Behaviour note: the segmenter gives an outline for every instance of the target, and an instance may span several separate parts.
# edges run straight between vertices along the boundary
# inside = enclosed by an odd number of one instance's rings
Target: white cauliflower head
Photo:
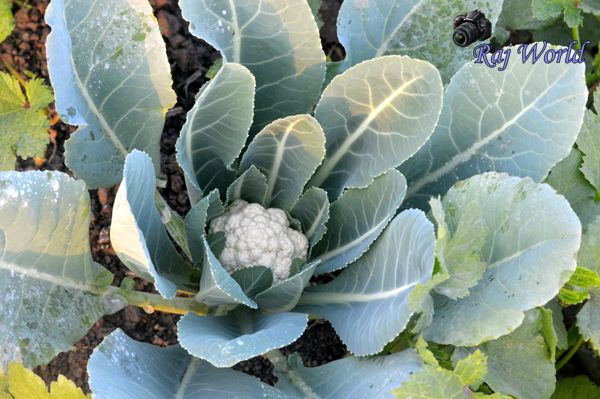
[[[259,204],[236,200],[230,210],[211,221],[209,232],[212,234],[224,231],[226,240],[225,247],[220,256],[220,260],[225,269],[230,273],[238,269],[254,266],[265,266],[272,270],[274,282],[279,282],[289,277],[292,261],[297,258],[305,260],[307,256],[308,240],[303,234],[289,227],[289,222],[286,214],[283,210],[275,208],[266,209]]]

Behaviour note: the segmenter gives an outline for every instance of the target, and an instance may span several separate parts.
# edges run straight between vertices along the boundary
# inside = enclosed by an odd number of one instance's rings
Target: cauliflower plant
[[[303,234],[289,227],[289,222],[286,214],[283,210],[276,208],[266,209],[259,204],[236,200],[229,211],[211,221],[209,232],[212,234],[224,231],[226,240],[225,247],[219,258],[224,268],[230,273],[238,269],[254,266],[265,266],[272,270],[274,283],[285,280],[289,277],[291,265],[294,259],[306,260],[308,247],[308,240]]]

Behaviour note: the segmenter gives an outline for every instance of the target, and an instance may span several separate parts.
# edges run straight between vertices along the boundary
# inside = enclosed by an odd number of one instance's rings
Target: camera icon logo
[[[484,13],[479,10],[475,10],[468,13],[459,15],[454,18],[454,27],[455,29],[452,37],[455,44],[461,47],[466,47],[479,40],[482,41],[491,37],[491,32],[492,28],[491,23],[486,17]]]

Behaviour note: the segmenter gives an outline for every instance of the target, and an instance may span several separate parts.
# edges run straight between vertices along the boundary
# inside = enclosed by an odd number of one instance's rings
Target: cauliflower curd
[[[230,210],[211,221],[209,230],[211,234],[224,231],[226,240],[225,247],[219,258],[225,269],[230,273],[238,269],[254,266],[265,266],[272,270],[274,283],[279,282],[289,277],[292,261],[297,258],[305,260],[307,256],[308,240],[303,234],[289,227],[289,222],[286,214],[283,210],[275,208],[266,209],[260,205],[255,203],[251,204],[242,200],[236,200]]]

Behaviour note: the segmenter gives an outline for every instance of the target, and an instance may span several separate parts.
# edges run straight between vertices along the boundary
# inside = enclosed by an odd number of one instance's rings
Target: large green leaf
[[[184,225],[193,262],[195,266],[202,265],[204,258],[204,239],[206,235],[206,228],[208,223],[215,213],[221,214],[224,210],[219,197],[219,192],[215,189],[195,204],[192,207],[184,219]]]
[[[457,225],[474,204],[480,209],[486,233],[484,243],[480,249],[481,257],[487,266],[483,276],[476,285],[469,289],[469,296],[456,300],[440,295],[435,296],[435,311],[432,324],[425,331],[425,337],[435,342],[460,346],[473,346],[509,333],[518,327],[524,320],[524,312],[537,306],[543,306],[555,296],[575,269],[577,252],[581,238],[581,224],[565,199],[557,194],[549,185],[535,183],[529,178],[523,179],[496,173],[485,173],[456,184],[442,200],[447,225]]]
[[[477,348],[487,356],[488,372],[484,381],[495,391],[510,394],[519,399],[548,399],[553,393],[556,381],[554,360],[550,355],[548,346],[542,334],[542,314],[540,310],[534,309],[526,313],[524,323],[511,333],[492,341],[487,342]],[[475,349],[458,348],[454,355],[460,358],[464,357]]]
[[[89,197],[84,184],[57,172],[7,172],[0,174],[0,309],[0,373],[11,362],[22,362],[27,367],[34,367],[48,362],[60,352],[69,350],[101,316],[118,311],[125,305],[122,301],[105,294],[105,288],[112,280],[112,274],[92,261],[89,244],[89,224],[90,212]]]
[[[600,213],[600,199],[596,198],[597,191],[585,178],[580,169],[582,162],[582,153],[577,149],[573,149],[570,154],[553,168],[546,180],[558,193],[565,196],[573,209],[577,214],[583,226],[585,227],[592,223]]]
[[[483,10],[494,26],[502,9],[502,1],[476,0],[363,0],[360,1],[345,1],[340,9],[337,26],[337,30],[340,41],[346,51],[346,58],[341,67],[345,69],[362,61],[388,54],[401,54],[429,61],[439,68],[444,81],[447,82],[462,65],[473,57],[470,48],[457,48],[451,40],[453,31],[452,19],[456,16],[477,9]]]
[[[240,170],[246,171],[252,166],[257,167],[267,179],[267,188],[265,198],[265,206],[283,209],[288,209],[298,200],[306,183],[322,160],[325,154],[325,136],[318,122],[311,115],[296,115],[274,121],[268,125],[259,133],[255,136],[244,154],[240,164]]]
[[[277,0],[242,0],[217,2],[206,0],[182,0],[180,4],[184,18],[190,22],[190,32],[206,41],[221,52],[225,62],[234,62],[246,66],[256,78],[256,100],[253,132],[257,132],[273,120],[291,115],[307,113],[312,109],[313,103],[319,95],[325,75],[325,56],[321,47],[318,29],[306,0],[288,0],[284,2]]]
[[[63,121],[80,127],[65,144],[66,162],[75,175],[85,180],[89,188],[111,186],[120,181],[125,158],[132,149],[142,149],[152,157],[156,173],[160,170],[159,142],[163,127],[166,111],[174,105],[176,97],[171,87],[170,65],[167,59],[165,46],[151,8],[147,0],[53,0],[47,9],[46,20],[52,29],[47,41],[48,67],[56,98],[56,107]]]
[[[600,388],[586,376],[581,375],[576,377],[566,378],[558,381],[555,391],[551,399],[600,399]]]
[[[600,288],[596,287],[589,290],[590,298],[583,306],[577,315],[577,326],[582,337],[589,342],[597,353],[600,354]]]
[[[584,229],[581,246],[578,255],[578,266],[595,272],[600,274],[600,215]]]
[[[311,180],[309,185],[322,187],[327,191],[331,200],[336,200],[345,187],[365,187],[377,176],[389,169],[398,166],[413,155],[430,137],[439,116],[442,102],[442,86],[439,72],[430,64],[424,61],[400,56],[387,56],[361,63],[335,78],[323,93],[315,111],[315,116],[325,131],[326,139],[326,158]]]
[[[97,399],[160,399],[171,398],[186,399],[209,398],[213,399],[256,398],[290,399],[290,397],[246,374],[229,369],[212,367],[209,363],[191,356],[179,346],[164,348],[135,341],[120,330],[116,330],[106,338],[94,351],[88,363],[89,385]]]
[[[189,353],[206,361],[217,367],[230,367],[241,361],[255,357],[284,346],[290,344],[300,337],[306,328],[308,320],[308,315],[299,313],[280,313],[269,315],[251,311],[240,307],[225,316],[215,317],[199,316],[189,313],[178,322],[178,341]]]
[[[450,83],[444,95],[444,104],[439,122],[429,142],[412,158],[400,168],[410,184],[407,195],[408,205],[424,207],[430,196],[444,193],[457,181],[485,171],[505,172],[517,176],[530,176],[536,181],[542,181],[554,165],[568,155],[582,124],[587,94],[584,76],[585,68],[583,64],[547,63],[539,62],[533,65],[512,60],[504,71],[492,69],[483,64],[469,63],[459,70]],[[515,55],[518,49],[512,46],[511,50]]]
[[[255,80],[251,73],[242,65],[230,63],[222,66],[215,78],[208,82],[201,90],[192,109],[188,112],[187,119],[176,145],[178,162],[186,175],[187,181],[196,189],[206,193],[215,188],[223,190],[234,180],[235,173],[230,166],[239,155],[246,142],[248,131],[252,123],[254,102]]]
[[[323,237],[312,250],[311,257],[322,262],[317,269],[317,273],[320,274],[341,269],[361,256],[378,236],[392,218],[402,202],[406,189],[406,181],[402,175],[395,170],[391,170],[377,178],[367,188],[355,188],[345,191],[340,198],[331,205],[329,219],[326,224],[327,231]]]
[[[296,219],[301,223],[302,231],[309,241],[311,247],[320,241],[326,231],[326,224],[329,218],[329,209],[330,205],[326,192],[320,188],[310,187],[293,206],[290,211],[291,217]]]
[[[583,154],[583,162],[581,168],[582,172],[588,181],[596,190],[600,195],[600,116],[590,110],[585,110],[584,121],[581,130],[577,139],[577,147]],[[594,94],[594,103],[600,110],[600,90],[596,90]]]
[[[408,304],[409,295],[417,284],[424,283],[431,278],[434,262],[434,251],[435,239],[432,225],[420,210],[407,210],[396,217],[366,254],[346,269],[329,284],[306,288],[300,300],[298,310],[323,317],[330,321],[343,341],[351,352],[358,356],[370,355],[380,352],[386,344],[392,340],[404,330],[412,314]]]
[[[159,293],[166,298],[175,298],[177,288],[190,292],[197,292],[200,272],[187,264],[179,254],[168,236],[167,231],[161,220],[159,212],[154,200],[156,179],[150,157],[142,152],[135,150],[125,158],[124,177],[116,196],[113,211],[110,235],[112,245],[117,255],[125,265],[141,277],[154,282]]]

